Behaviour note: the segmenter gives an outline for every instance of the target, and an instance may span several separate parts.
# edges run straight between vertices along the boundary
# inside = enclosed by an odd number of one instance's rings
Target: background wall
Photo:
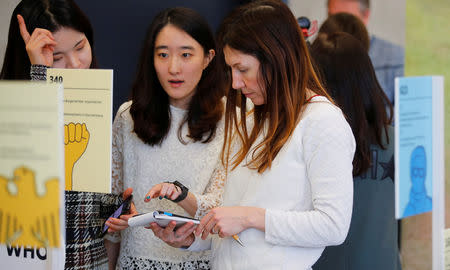
[[[148,27],[154,16],[162,10],[168,7],[182,6],[192,8],[196,10],[206,18],[214,30],[216,29],[222,20],[233,7],[245,1],[234,0],[222,1],[194,0],[187,1],[183,0],[168,0],[160,1],[138,0],[129,1],[113,0],[75,0],[90,19],[94,29],[95,37],[95,50],[101,68],[109,68],[114,69],[114,112],[116,112],[119,106],[128,99],[135,72],[143,41]]]
[[[234,7],[248,1],[244,0],[210,1],[206,0],[167,0],[161,1],[139,0],[128,1],[116,0],[74,0],[89,18],[94,29],[95,51],[100,68],[114,69],[114,84],[113,107],[114,115],[120,105],[128,99],[143,41],[148,27],[155,14],[168,7],[182,6],[195,9],[205,17],[215,32],[221,21]],[[0,64],[3,63],[4,52],[6,45],[11,13],[20,0],[0,0]]]
[[[13,11],[16,6],[20,1],[21,0],[1,0],[0,3],[0,69],[3,64],[4,52],[5,51],[7,42],[9,25],[10,23],[11,15]]]

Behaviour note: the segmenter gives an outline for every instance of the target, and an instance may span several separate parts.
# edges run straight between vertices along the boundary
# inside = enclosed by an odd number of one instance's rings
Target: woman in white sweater
[[[172,225],[161,229],[154,222],[151,226],[156,235],[173,246],[186,247],[190,251],[212,248],[212,269],[309,269],[320,256],[325,246],[340,244],[345,238],[349,227],[352,208],[352,162],[355,149],[355,142],[350,128],[339,108],[335,106],[317,78],[311,63],[306,44],[294,16],[286,5],[280,1],[265,0],[253,2],[237,9],[223,23],[218,40],[223,49],[225,62],[229,67],[232,78],[232,90],[228,92],[225,119],[225,141],[223,149],[223,164],[227,171],[223,206],[211,210],[191,234],[193,224],[188,224],[174,231]],[[255,108],[247,113],[243,106],[238,110],[239,104],[245,104],[247,97],[253,102]],[[238,235],[244,246],[233,239],[233,235]]]
[[[216,49],[213,35],[206,21],[195,11],[185,8],[171,8],[163,11],[156,16],[149,28],[140,60],[137,76],[132,89],[132,100],[123,104],[116,115],[113,126],[113,181],[112,186],[113,192],[119,194],[129,188],[134,189],[133,200],[136,210],[141,213],[163,210],[182,215],[201,216],[212,207],[220,204],[224,177],[219,170],[215,170],[220,160],[220,151],[223,144],[223,84],[222,73],[214,58]],[[142,227],[127,228],[127,219],[136,211],[119,219],[111,218],[108,222],[110,232],[121,231],[120,238],[109,233],[107,247],[110,253],[110,261],[115,262],[117,258],[115,254],[119,249],[117,269],[209,269],[210,252],[186,252],[166,245],[154,236],[152,232]],[[168,200],[155,200],[144,202],[145,194],[151,186],[165,181],[178,181],[188,188],[195,205],[192,212],[186,212],[183,208]]]

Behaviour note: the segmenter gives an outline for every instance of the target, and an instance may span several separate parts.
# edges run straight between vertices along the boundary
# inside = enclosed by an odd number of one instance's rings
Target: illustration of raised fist
[[[64,133],[65,155],[65,190],[72,190],[73,186],[72,176],[75,163],[78,161],[85,151],[89,142],[90,134],[87,128],[85,123],[70,123],[64,126]]]

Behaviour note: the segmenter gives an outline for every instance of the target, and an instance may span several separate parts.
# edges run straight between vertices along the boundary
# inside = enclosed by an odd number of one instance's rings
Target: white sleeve
[[[266,209],[265,222],[265,240],[276,245],[311,247],[320,247],[340,244],[345,240],[350,224],[353,200],[353,187],[352,164],[355,148],[355,141],[350,127],[340,111],[333,106],[333,110],[325,108],[325,112],[321,111],[313,119],[309,119],[305,124],[301,139],[297,140],[299,149],[303,149],[303,159],[306,164],[307,176],[310,182],[313,209],[309,211],[283,211],[271,209]]]
[[[213,172],[210,180],[203,194],[194,194],[197,200],[197,210],[195,214],[195,218],[200,219],[207,214],[209,210],[213,208],[221,205],[223,200],[223,194],[226,176],[226,172],[220,158],[219,159],[216,166]]]

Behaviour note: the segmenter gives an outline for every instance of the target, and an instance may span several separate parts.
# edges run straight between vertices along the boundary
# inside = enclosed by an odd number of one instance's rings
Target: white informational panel
[[[47,81],[52,84],[62,84],[64,88],[64,133],[65,155],[65,186],[66,190],[110,193],[111,189],[111,155],[112,109],[113,70],[79,69],[47,69]]]
[[[58,85],[49,85],[45,83],[17,82],[0,81],[0,257],[1,269],[63,269],[65,260],[64,253],[65,222],[64,211],[64,181],[62,127],[63,110],[62,105],[62,87]]]
[[[404,218],[432,210],[433,269],[444,269],[444,231],[445,225],[444,150],[444,84],[442,76],[426,76],[422,77],[410,77],[396,78],[395,99],[395,154],[396,218]]]

